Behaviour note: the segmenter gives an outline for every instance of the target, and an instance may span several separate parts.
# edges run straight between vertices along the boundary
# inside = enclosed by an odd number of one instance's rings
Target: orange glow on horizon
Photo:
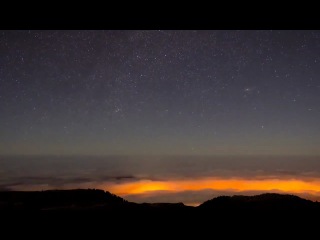
[[[161,181],[142,180],[133,182],[116,183],[104,184],[103,188],[115,194],[123,196],[133,194],[141,194],[156,191],[168,191],[172,192],[193,191],[198,191],[207,189],[216,190],[220,190],[236,192],[247,191],[270,191],[277,190],[290,193],[315,192],[320,192],[320,180],[308,181],[299,180],[277,179],[256,180],[238,179],[228,179],[206,178],[205,179],[183,180]]]

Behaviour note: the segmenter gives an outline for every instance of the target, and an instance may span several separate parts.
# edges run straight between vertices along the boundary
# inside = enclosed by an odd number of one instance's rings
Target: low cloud
[[[79,177],[69,178],[65,177],[35,176],[17,177],[9,179],[5,181],[0,185],[0,189],[3,189],[3,191],[12,190],[37,190],[60,189],[81,188],[85,187],[92,186],[92,188],[106,182],[115,183],[121,182],[136,181],[140,179],[133,176],[127,176],[121,175],[119,176],[104,176],[90,177],[92,178],[86,177]]]
[[[318,199],[317,183],[320,189],[320,162],[318,157],[256,157],[252,156],[248,157],[182,157],[106,157],[94,158],[93,157],[22,157],[8,158],[0,157],[0,190],[36,190],[59,189],[90,188],[98,188],[118,194],[132,201],[141,202],[181,202],[192,204],[199,203],[219,195],[229,195],[240,193],[239,188],[243,182],[265,181],[267,187],[268,181],[274,180],[280,182],[277,188],[277,182],[273,183],[275,187],[270,190],[279,191],[285,188],[288,182],[290,186],[297,181],[307,188],[301,189],[296,193],[309,199]],[[241,193],[245,195],[262,193],[256,185],[249,190],[245,188]],[[210,183],[215,180],[229,182],[225,189],[222,185],[217,189]],[[196,186],[192,189],[186,188],[190,185]],[[127,184],[128,188],[120,191]],[[202,182],[205,178],[210,182]],[[186,180],[190,183],[185,184]]]
[[[256,190],[248,191],[220,191],[216,190],[206,189],[207,190],[191,191],[172,192],[170,191],[156,191],[140,194],[132,194],[123,196],[126,200],[139,203],[145,203],[143,202],[154,203],[165,202],[169,203],[173,203],[182,202],[186,205],[197,206],[206,201],[219,196],[227,196],[240,195],[251,196],[266,193],[266,191],[254,191]],[[313,201],[320,201],[320,192],[312,194],[313,193],[301,192],[303,193],[298,193],[294,194],[304,198],[309,199]],[[289,194],[283,191],[277,190],[273,190],[272,193]]]

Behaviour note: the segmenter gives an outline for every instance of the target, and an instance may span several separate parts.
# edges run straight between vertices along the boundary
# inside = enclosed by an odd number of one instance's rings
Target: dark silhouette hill
[[[59,190],[37,191],[8,191],[0,192],[0,211],[18,211],[31,210],[52,211],[85,210],[90,210],[102,208],[106,208],[110,209],[122,207],[132,204],[122,198],[106,191],[94,189],[76,189],[74,190]]]
[[[231,196],[221,196],[207,201],[201,204],[199,208],[212,211],[269,211],[302,211],[319,210],[320,205],[319,203],[304,199],[294,195],[284,194],[268,193],[254,196],[243,196],[239,195]]]
[[[75,190],[56,190],[27,192],[15,191],[0,192],[0,212],[2,229],[12,228],[17,229],[26,229],[34,236],[34,229],[40,229],[45,232],[43,237],[58,232],[60,237],[62,231],[68,231],[72,237],[82,237],[85,232],[90,235],[86,235],[91,239],[97,232],[108,235],[115,234],[120,239],[125,236],[151,238],[158,237],[171,238],[169,234],[173,234],[179,239],[193,236],[197,239],[203,238],[209,234],[216,236],[220,232],[227,238],[233,236],[246,236],[257,230],[264,236],[271,232],[280,230],[285,233],[287,239],[289,232],[295,236],[297,231],[301,231],[305,235],[316,231],[320,214],[320,203],[311,201],[292,195],[272,194],[264,194],[253,196],[220,196],[207,201],[197,207],[186,206],[182,203],[144,203],[140,204],[127,201],[120,197],[106,191],[93,189],[79,189]],[[11,234],[20,232],[14,230],[9,233]]]
[[[252,196],[243,196],[239,195],[229,196],[220,196],[207,201],[196,207],[187,206],[182,203],[143,203],[141,204],[130,202],[107,191],[95,189],[76,189],[74,190],[58,190],[36,191],[4,191],[0,192],[0,211],[22,211],[26,210],[37,211],[100,211],[104,210],[111,211],[139,211],[144,212],[153,211],[183,211],[207,213],[219,213],[241,211],[251,212],[264,211],[268,212],[277,211],[320,211],[320,203],[304,199],[294,195],[269,193]]]

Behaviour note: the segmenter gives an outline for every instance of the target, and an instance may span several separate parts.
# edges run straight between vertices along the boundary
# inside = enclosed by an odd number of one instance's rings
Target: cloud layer
[[[214,157],[108,157],[104,158],[90,157],[31,157],[17,158],[0,157],[0,190],[35,190],[58,189],[87,188],[100,188],[119,195],[131,201],[140,202],[182,202],[193,205],[198,204],[215,196],[241,194],[247,195],[265,192],[278,192],[293,193],[314,200],[320,199],[320,162],[317,157]]]

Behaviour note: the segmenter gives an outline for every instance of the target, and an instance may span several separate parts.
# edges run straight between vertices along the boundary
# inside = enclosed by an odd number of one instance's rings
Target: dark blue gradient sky
[[[320,31],[162,31],[1,31],[0,39],[0,154],[8,155],[161,155],[320,155]]]

